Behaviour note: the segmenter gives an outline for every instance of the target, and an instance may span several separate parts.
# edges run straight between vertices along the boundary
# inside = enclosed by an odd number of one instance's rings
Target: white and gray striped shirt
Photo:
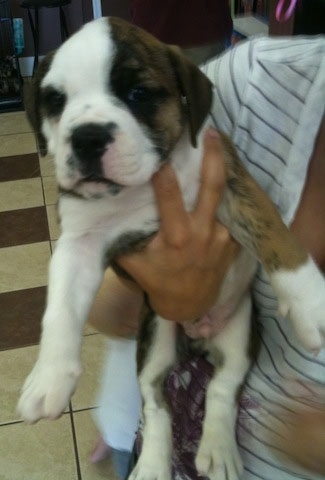
[[[243,161],[250,172],[276,204],[286,224],[292,223],[303,190],[309,161],[324,112],[325,100],[325,37],[294,37],[289,40],[257,37],[236,47],[230,52],[210,62],[202,68],[215,86],[215,96],[212,114],[214,125],[231,136]],[[277,315],[277,304],[265,272],[260,268],[253,287],[254,302],[257,308],[257,328],[261,343],[261,348],[245,384],[238,421],[238,439],[245,466],[244,479],[283,480],[324,478],[285,464],[278,459],[269,441],[269,433],[279,420],[279,408],[283,411],[301,406],[304,402],[325,402],[324,398],[319,393],[319,386],[325,386],[325,348],[317,358],[308,354],[299,344],[289,322]]]

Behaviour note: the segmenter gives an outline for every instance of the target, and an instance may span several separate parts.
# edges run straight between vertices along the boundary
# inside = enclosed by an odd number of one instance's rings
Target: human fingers
[[[217,130],[209,129],[206,133],[204,139],[204,154],[202,163],[201,178],[201,183],[198,195],[196,206],[193,213],[202,224],[209,225],[215,217],[215,212],[223,192],[225,181],[225,167],[221,140]]]
[[[164,239],[168,244],[175,245],[182,245],[188,238],[189,233],[188,222],[188,215],[183,202],[182,193],[175,173],[173,169],[169,164],[166,164],[153,176],[152,183],[160,216],[160,230],[163,234]]]

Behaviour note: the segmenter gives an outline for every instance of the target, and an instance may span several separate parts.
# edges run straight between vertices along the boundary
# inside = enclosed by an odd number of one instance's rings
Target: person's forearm
[[[109,336],[116,336],[127,337],[136,335],[143,305],[143,295],[140,289],[132,282],[123,281],[109,268],[105,274],[103,282],[97,295],[89,316],[88,322],[94,327],[102,333]]]

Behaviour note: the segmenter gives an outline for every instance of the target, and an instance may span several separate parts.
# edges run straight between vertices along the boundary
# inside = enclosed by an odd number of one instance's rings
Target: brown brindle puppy
[[[211,82],[175,48],[162,44],[148,34],[122,20],[102,18],[88,24],[43,61],[33,82],[28,103],[29,117],[39,138],[42,151],[49,150],[55,160],[57,178],[61,193],[59,204],[62,232],[51,262],[47,306],[43,321],[43,328],[39,358],[25,384],[18,408],[26,422],[34,422],[43,417],[55,418],[64,411],[81,373],[80,351],[83,326],[106,267],[119,254],[133,249],[159,229],[159,219],[150,180],[163,163],[170,161],[177,175],[187,209],[193,208],[199,188],[203,131],[207,126],[212,97]],[[226,166],[226,187],[216,215],[243,247],[229,271],[209,316],[228,317],[227,327],[217,336],[203,344],[216,362],[216,370],[207,392],[205,422],[196,460],[197,470],[213,479],[236,479],[241,475],[242,467],[235,440],[236,393],[249,367],[247,349],[250,327],[250,298],[248,290],[258,259],[268,272],[283,315],[288,314],[298,337],[307,349],[316,352],[322,347],[325,324],[325,286],[323,278],[311,258],[284,225],[274,206],[241,164],[229,139],[222,135]],[[171,428],[169,414],[162,395],[161,386],[165,373],[177,359],[176,325],[154,314],[146,328],[147,345],[140,363],[139,376],[144,405],[144,435],[142,453],[130,479],[135,480],[167,480],[171,478]]]

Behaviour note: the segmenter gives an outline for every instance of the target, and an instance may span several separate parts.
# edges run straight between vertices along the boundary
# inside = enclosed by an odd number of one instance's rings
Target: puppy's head
[[[144,31],[124,21],[114,18],[103,18],[89,23],[69,39],[55,52],[48,55],[41,64],[25,97],[26,109],[30,120],[38,136],[40,149],[43,155],[48,149],[55,159],[58,182],[62,189],[74,191],[87,197],[104,194],[115,194],[125,187],[145,183],[169,156],[180,137],[188,132],[191,143],[195,146],[197,135],[210,109],[212,91],[210,81],[174,47],[163,44]]]

